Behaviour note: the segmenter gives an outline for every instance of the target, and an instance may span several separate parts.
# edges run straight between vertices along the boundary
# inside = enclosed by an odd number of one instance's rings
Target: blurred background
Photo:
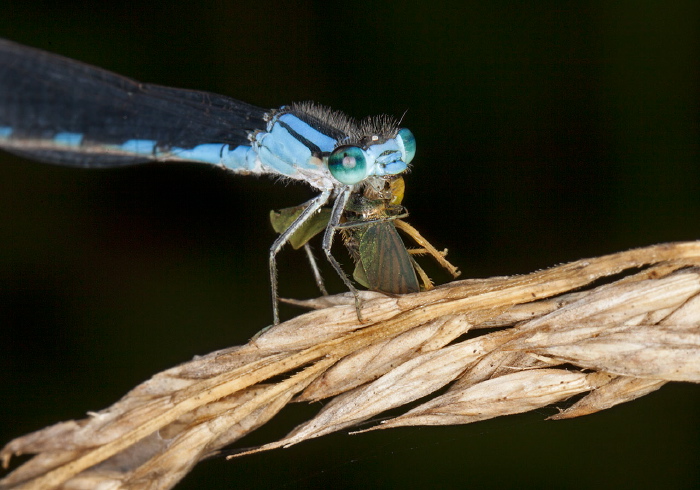
[[[460,267],[465,278],[525,273],[565,262],[657,243],[700,239],[700,2],[578,2],[575,9],[555,1],[495,2],[454,1],[385,3],[356,0],[336,9],[327,1],[238,3],[205,0],[160,2],[4,0],[0,36],[67,56],[146,82],[222,93],[265,108],[311,99],[357,117],[385,113],[401,116],[418,140],[418,153],[406,182],[409,221]],[[266,251],[276,236],[268,223],[268,210],[300,204],[314,195],[308,187],[237,176],[197,165],[165,164],[101,171],[61,168],[0,154],[0,443],[50,424],[104,408],[151,375],[197,355],[244,342],[271,321]],[[287,449],[230,462],[219,459],[201,463],[178,488],[359,487],[645,487],[688,488],[700,482],[700,392],[697,386],[674,384],[633,403],[574,421],[546,422],[553,409],[461,427],[404,429],[353,436],[339,433]],[[279,263],[281,295],[305,299],[318,294],[302,253],[284,249]],[[275,440],[321,407],[296,405],[238,445],[247,446]],[[324,272],[332,292],[344,291],[331,269]],[[437,283],[449,279],[443,271],[428,269]],[[299,314],[301,310],[283,307],[284,319]],[[341,246],[336,255],[353,269]]]

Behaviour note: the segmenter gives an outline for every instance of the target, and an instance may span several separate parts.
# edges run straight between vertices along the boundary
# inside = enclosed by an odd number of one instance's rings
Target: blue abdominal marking
[[[57,133],[53,139],[56,144],[59,145],[71,147],[80,147],[83,137],[83,135],[79,133]]]

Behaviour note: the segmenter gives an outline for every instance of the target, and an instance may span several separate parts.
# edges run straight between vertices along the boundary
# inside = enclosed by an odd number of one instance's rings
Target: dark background
[[[402,116],[418,140],[418,154],[407,180],[406,203],[412,223],[470,277],[523,273],[568,261],[663,242],[698,239],[700,234],[700,2],[577,2],[577,8],[562,8],[568,2],[344,2],[345,9],[330,8],[328,2],[121,2],[5,0],[0,17],[0,36],[87,62],[143,81],[222,93],[266,108],[311,99],[359,117],[382,112]],[[275,236],[267,221],[268,210],[302,203],[313,195],[307,187],[233,175],[197,165],[159,165],[104,171],[87,171],[39,164],[1,153],[0,170],[0,443],[47,425],[105,407],[150,375],[200,354],[245,342],[271,320],[266,252]],[[553,409],[461,427],[404,429],[354,436],[336,434],[287,449],[230,462],[215,460],[201,464],[178,488],[359,487],[643,487],[688,488],[700,482],[699,392],[697,386],[675,384],[633,403],[574,421],[544,422]],[[285,249],[280,262],[281,294],[298,298],[314,297],[315,287],[302,255]],[[295,406],[240,445],[271,441],[318,410],[317,406]],[[333,291],[343,291],[329,270],[325,270]],[[432,277],[443,282],[447,276],[433,268]],[[285,307],[285,319],[300,312]]]

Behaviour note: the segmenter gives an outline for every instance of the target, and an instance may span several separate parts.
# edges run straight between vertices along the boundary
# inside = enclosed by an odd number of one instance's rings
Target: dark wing
[[[160,158],[157,154],[129,153],[129,145],[121,146],[124,142],[135,141],[155,142],[155,146],[165,154],[169,148],[191,148],[204,144],[247,145],[250,131],[265,129],[265,110],[224,96],[204,92],[144,84],[83,63],[0,39],[0,148],[35,159],[59,164],[92,167],[104,167],[139,163]]]

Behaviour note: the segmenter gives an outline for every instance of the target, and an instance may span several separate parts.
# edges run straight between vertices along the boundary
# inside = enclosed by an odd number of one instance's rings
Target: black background
[[[700,238],[700,4],[694,2],[579,2],[571,9],[566,2],[344,2],[344,8],[332,8],[328,2],[112,2],[4,1],[0,36],[58,53],[144,81],[222,93],[265,108],[312,99],[358,117],[381,113],[401,115],[418,140],[418,153],[406,182],[409,220],[471,278],[522,273],[568,261],[663,242]],[[104,171],[87,171],[39,164],[1,153],[0,162],[0,443],[47,425],[106,407],[150,375],[200,354],[244,342],[271,321],[266,251],[275,237],[266,219],[270,209],[300,204],[314,194],[304,186],[229,175],[217,169],[191,165],[159,165]],[[403,429],[355,436],[337,434],[287,449],[234,461],[213,460],[199,465],[178,488],[359,487],[647,487],[686,488],[700,482],[698,387],[677,383],[636,402],[574,421],[543,422],[550,410],[460,427]],[[315,296],[315,285],[301,254],[285,249],[280,262],[281,294],[298,298]],[[316,411],[317,406],[294,406],[240,445],[270,442]],[[333,291],[343,291],[331,270],[325,272]],[[433,278],[446,281],[444,273],[431,268]],[[286,319],[299,312],[285,307]]]

